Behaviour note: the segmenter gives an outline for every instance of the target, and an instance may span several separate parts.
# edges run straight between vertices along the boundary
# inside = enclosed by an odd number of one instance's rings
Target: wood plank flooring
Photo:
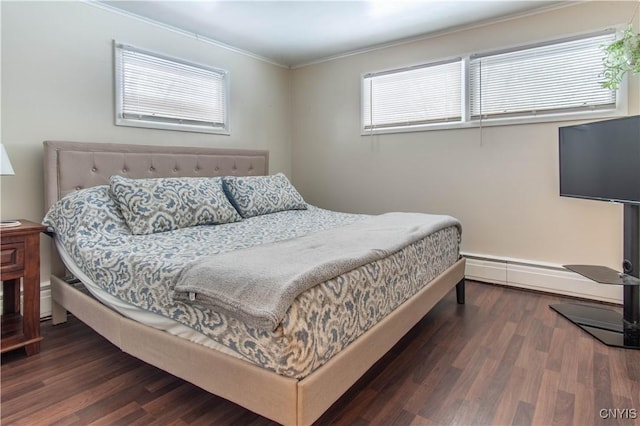
[[[468,281],[465,306],[456,305],[453,290],[377,364],[317,421],[318,425],[421,425],[444,424],[469,425],[640,425],[640,351],[610,348],[601,344],[550,309],[547,305],[564,300],[558,297]],[[68,323],[54,327],[47,321],[42,324],[43,339],[41,353],[28,358],[21,350],[1,355],[1,425],[112,425],[273,425],[270,421],[223,399],[219,398],[121,352],[74,317]]]

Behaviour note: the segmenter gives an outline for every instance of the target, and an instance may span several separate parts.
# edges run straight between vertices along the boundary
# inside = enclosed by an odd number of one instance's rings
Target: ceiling
[[[294,67],[374,47],[427,36],[431,34],[555,6],[564,1],[488,0],[463,1],[413,0],[333,1],[323,0],[273,1],[210,0],[206,1],[126,1],[101,1],[107,7],[117,9],[197,35],[285,66]]]

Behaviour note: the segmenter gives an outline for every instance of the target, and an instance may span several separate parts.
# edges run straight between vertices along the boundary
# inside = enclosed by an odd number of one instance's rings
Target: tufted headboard
[[[230,175],[243,176],[268,174],[268,151],[260,150],[225,149],[198,147],[184,147],[55,141],[44,141],[44,150],[45,210],[64,195],[78,189],[107,184],[111,175],[117,174],[134,178],[205,176],[209,177]]]

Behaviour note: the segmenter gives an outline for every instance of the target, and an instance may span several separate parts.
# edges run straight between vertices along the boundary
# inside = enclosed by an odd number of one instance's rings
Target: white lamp
[[[15,175],[15,173],[11,163],[8,155],[5,149],[3,144],[0,144],[0,175],[6,176],[9,175]],[[11,220],[9,221],[0,221],[0,227],[9,227],[18,226],[21,224],[19,221]]]
[[[0,149],[1,153],[0,162],[0,175],[14,175],[15,173],[11,163],[9,157],[3,144],[0,143]]]

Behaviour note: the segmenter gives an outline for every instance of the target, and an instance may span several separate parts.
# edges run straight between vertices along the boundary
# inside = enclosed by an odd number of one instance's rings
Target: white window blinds
[[[116,44],[116,123],[125,125],[218,133],[228,133],[228,75],[225,71],[151,53],[128,45]]]
[[[458,58],[450,61],[397,70],[368,74],[363,77],[362,98],[362,110],[363,130],[367,130],[414,126],[426,124],[456,121],[461,121],[462,83],[462,60]]]
[[[482,116],[482,119],[516,116],[532,116],[579,111],[589,111],[599,109],[611,109],[616,107],[616,92],[602,87],[603,59],[601,45],[614,40],[615,34],[600,35],[492,54],[471,56],[470,65],[469,101],[472,120]]]

